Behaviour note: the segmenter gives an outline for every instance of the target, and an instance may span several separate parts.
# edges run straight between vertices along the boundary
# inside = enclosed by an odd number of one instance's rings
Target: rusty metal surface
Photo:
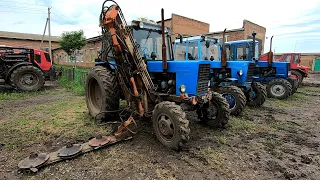
[[[70,158],[76,155],[81,152],[82,148],[82,145],[80,144],[68,144],[62,148],[58,150],[58,156],[62,158]]]
[[[37,171],[37,167],[43,164],[49,159],[49,155],[42,153],[36,154],[38,153],[31,153],[29,157],[26,158],[19,162],[18,167],[21,169],[31,169],[33,171]]]
[[[98,136],[92,139],[88,142],[89,145],[93,147],[98,147],[106,144],[110,142],[110,138],[106,136],[98,135]]]

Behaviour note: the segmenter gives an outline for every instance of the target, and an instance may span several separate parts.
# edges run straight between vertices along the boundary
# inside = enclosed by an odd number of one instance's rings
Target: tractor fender
[[[34,65],[32,63],[28,62],[19,62],[21,63],[14,64],[8,71],[6,75],[5,80],[6,82],[10,77],[12,72],[17,68],[23,66],[30,65]]]
[[[305,69],[293,69],[301,73],[303,77],[307,77],[307,73]]]

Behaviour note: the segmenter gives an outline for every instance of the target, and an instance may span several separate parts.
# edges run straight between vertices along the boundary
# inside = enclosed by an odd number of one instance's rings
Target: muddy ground
[[[191,122],[191,138],[188,144],[188,148],[180,152],[169,150],[159,143],[152,131],[151,124],[144,121],[139,132],[133,139],[96,152],[83,155],[73,160],[58,163],[41,169],[36,174],[19,172],[17,166],[18,162],[28,156],[30,152],[51,152],[57,150],[69,141],[75,143],[84,142],[94,135],[101,133],[109,134],[112,128],[96,126],[87,113],[84,97],[74,95],[65,89],[53,84],[46,87],[43,91],[36,93],[17,93],[4,89],[0,90],[0,179],[138,179],[260,179],[320,179],[320,153],[319,149],[320,137],[320,88],[314,87],[301,87],[293,96],[286,100],[278,100],[268,99],[262,108],[254,109],[246,108],[241,116],[231,118],[226,129],[210,129],[195,122]],[[194,117],[191,112],[190,117]]]

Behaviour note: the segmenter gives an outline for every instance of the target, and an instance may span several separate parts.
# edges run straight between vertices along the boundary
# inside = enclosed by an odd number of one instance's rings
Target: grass
[[[59,92],[47,90],[44,89],[44,90],[35,91],[31,92],[21,92],[13,90],[10,90],[0,91],[0,100],[21,100],[33,97],[40,95],[51,95],[59,93]]]
[[[77,96],[70,96],[54,102],[38,105],[19,111],[8,121],[1,123],[0,130],[1,143],[5,143],[5,148],[12,150],[20,150],[26,147],[31,146],[34,144],[42,144],[48,141],[56,141],[57,138],[86,141],[90,137],[99,134],[106,134],[111,129],[107,129],[104,127],[95,125],[91,117],[88,115],[85,103],[84,98]]]
[[[283,131],[285,131],[293,133],[297,131],[298,127],[297,125],[289,122],[278,122],[280,123],[275,123],[271,124],[271,127],[278,130]]]
[[[61,86],[66,88],[70,90],[77,95],[81,96],[85,94],[85,91],[83,86],[79,83],[78,82],[70,81],[64,76],[62,76],[62,77],[58,79],[58,82]]]
[[[255,125],[253,122],[246,119],[242,117],[233,117],[231,116],[229,120],[230,130],[234,132],[242,131],[246,131],[249,132],[253,130]]]

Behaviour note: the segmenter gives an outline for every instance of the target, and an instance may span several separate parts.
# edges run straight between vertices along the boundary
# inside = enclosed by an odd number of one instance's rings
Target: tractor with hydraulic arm
[[[219,43],[218,39],[204,36],[184,37],[180,36],[174,43],[174,51],[175,59],[178,59],[190,61],[198,61],[207,60],[210,64],[210,83],[209,85],[211,89],[220,93],[225,97],[229,104],[231,114],[238,115],[242,112],[246,104],[252,107],[260,107],[265,101],[267,95],[265,87],[259,83],[252,83],[254,67],[256,67],[249,61],[227,61],[225,54],[224,43]]]
[[[291,73],[290,68],[290,63],[284,62],[273,62],[273,52],[271,51],[272,43],[272,36],[270,44],[270,50],[268,53],[268,61],[260,61],[259,43],[255,39],[256,32],[252,32],[253,39],[234,41],[226,42],[228,60],[233,61],[250,61],[255,67],[254,76],[258,77],[253,79],[253,82],[259,82],[267,85],[267,93],[268,97],[279,99],[285,99],[289,97],[294,92],[293,88],[297,84],[295,79],[290,78]]]
[[[171,39],[164,25],[164,14],[162,8],[162,26],[134,20],[130,26],[126,22],[119,5],[111,0],[106,0],[103,4],[100,19],[100,25],[102,29],[102,50],[95,66],[90,69],[86,81],[85,93],[87,106],[91,115],[96,119],[112,124],[116,123],[120,124],[110,136],[99,135],[82,144],[73,144],[69,142],[66,146],[51,154],[39,153],[32,153],[18,164],[19,169],[35,171],[40,167],[75,157],[81,154],[100,149],[125,140],[132,138],[137,129],[136,121],[143,118],[147,119],[151,117],[153,129],[158,140],[167,147],[176,150],[184,146],[189,139],[189,121],[186,117],[186,111],[197,111],[201,121],[209,126],[222,127],[228,123],[230,112],[228,102],[218,93],[209,90],[208,85],[210,78],[210,64],[206,61],[182,61],[173,59]],[[125,99],[127,106],[123,108],[118,107],[121,98]],[[112,2],[108,7],[105,2]]]

